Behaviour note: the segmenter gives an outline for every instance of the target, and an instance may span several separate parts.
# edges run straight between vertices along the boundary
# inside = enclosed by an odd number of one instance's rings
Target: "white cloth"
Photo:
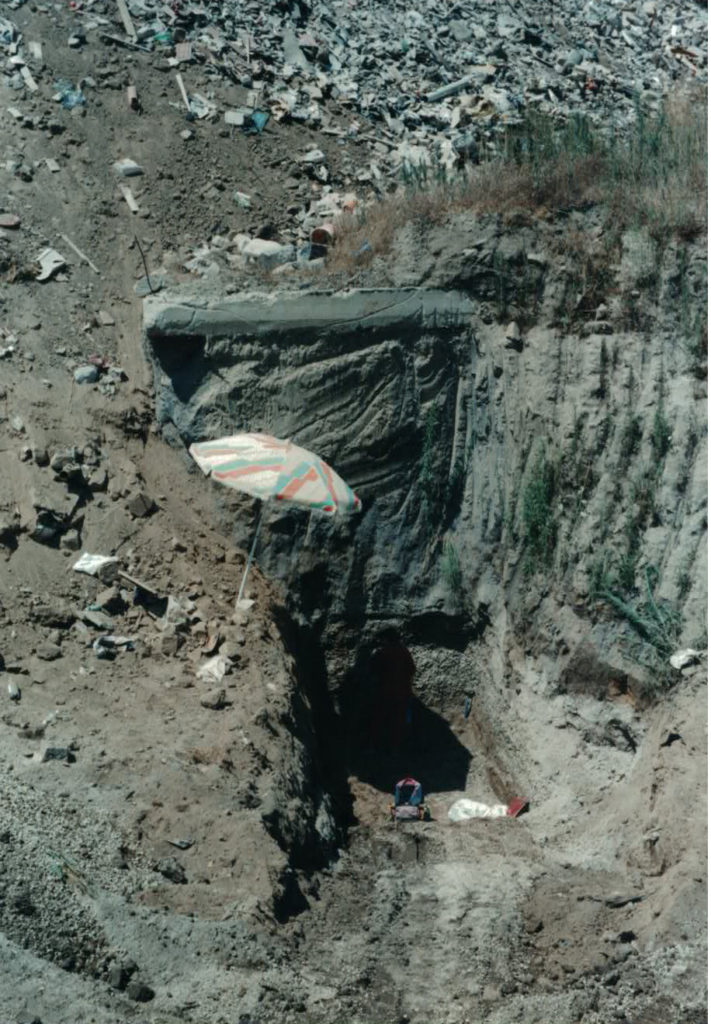
[[[454,822],[476,818],[493,818],[505,816],[507,812],[507,805],[490,805],[480,802],[470,800],[466,798],[461,798],[454,803],[449,809],[448,814],[449,819]]]

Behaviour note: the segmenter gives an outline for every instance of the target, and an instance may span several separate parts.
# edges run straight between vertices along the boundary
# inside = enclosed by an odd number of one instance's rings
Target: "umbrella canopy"
[[[287,502],[330,515],[342,513],[355,513],[361,511],[361,501],[350,487],[316,454],[291,442],[260,433],[241,433],[231,436],[191,445],[189,451],[204,473],[223,484],[263,500],[273,499]]]

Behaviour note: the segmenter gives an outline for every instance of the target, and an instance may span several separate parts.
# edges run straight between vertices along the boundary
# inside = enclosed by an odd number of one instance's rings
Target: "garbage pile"
[[[634,116],[634,96],[654,108],[680,77],[705,82],[707,66],[707,13],[697,2],[668,5],[649,0],[631,6],[623,0],[589,0],[585,4],[563,3],[544,9],[533,0],[507,6],[467,0],[453,4],[340,0],[264,4],[251,0],[200,3],[178,0],[169,6],[156,0],[123,0],[115,7],[76,4],[76,27],[67,45],[81,48],[96,37],[156,55],[177,71],[176,107],[185,106],[193,119],[216,119],[222,114],[226,124],[259,135],[270,118],[329,130],[334,106],[359,117],[349,128],[330,127],[334,135],[375,131],[377,170],[363,169],[367,177],[399,171],[410,162],[451,159],[451,154],[496,147],[495,137],[505,124],[515,123],[530,105],[564,118],[579,110],[610,129],[623,128]],[[14,89],[35,91],[32,67],[42,59],[18,44],[19,31],[8,18],[0,21],[0,46],[8,57],[3,69],[5,84]],[[249,89],[246,105],[221,112],[211,96],[190,90],[190,65]],[[80,85],[61,81],[55,98],[65,106],[86,102]],[[327,178],[328,170],[321,162],[316,174]],[[128,102],[140,104],[134,90]]]
[[[522,122],[527,112],[537,109],[562,125],[576,112],[608,131],[622,132],[643,109],[653,114],[678,85],[704,84],[707,76],[707,11],[691,0],[670,6],[650,0],[631,5],[623,0],[591,0],[545,5],[529,0],[513,5],[464,0],[446,6],[431,0],[415,5],[405,0],[281,0],[268,5],[252,0],[215,2],[118,0],[116,5],[100,2],[71,4],[74,22],[66,46],[77,49],[101,42],[128,56],[144,59],[168,74],[178,134],[188,143],[200,122],[222,132],[259,137],[287,122],[316,130],[336,143],[327,156],[317,145],[292,154],[301,174],[310,179],[312,201],[287,207],[295,223],[288,246],[267,237],[240,239],[196,250],[185,269],[206,276],[218,266],[247,267],[251,262],[268,269],[307,265],[324,254],[334,219],[360,201],[381,195],[412,175],[448,173],[470,161],[483,160],[499,151],[504,133]],[[9,17],[0,17],[0,83],[17,92],[18,102],[7,110],[22,125],[33,118],[21,108],[22,97],[43,96],[51,85],[53,101],[66,108],[91,107],[92,96],[104,86],[103,71],[77,81],[44,81],[41,44],[24,39]],[[125,179],[116,185],[132,214],[144,213]],[[142,99],[130,79],[124,87],[128,108],[140,112]],[[240,99],[230,106],[216,94],[220,85],[241,87]],[[120,180],[143,172],[129,157],[114,168]],[[367,142],[360,165],[352,163],[345,143]],[[238,189],[233,196],[237,208],[250,209],[250,193]],[[32,176],[33,170],[18,158],[12,173]],[[13,0],[6,9],[18,8],[24,0]],[[285,179],[285,192],[299,183]],[[40,124],[52,128],[45,114]]]

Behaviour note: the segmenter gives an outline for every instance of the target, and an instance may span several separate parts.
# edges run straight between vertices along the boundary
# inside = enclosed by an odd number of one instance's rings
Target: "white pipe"
[[[237,600],[238,605],[242,598],[247,578],[256,548],[259,537],[264,505],[263,501],[260,505],[260,510],[251,547],[246,564],[239,590]]]

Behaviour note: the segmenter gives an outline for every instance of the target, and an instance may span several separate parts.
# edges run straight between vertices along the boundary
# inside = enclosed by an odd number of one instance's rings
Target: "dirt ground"
[[[692,1024],[706,1019],[705,666],[699,666],[651,713],[623,701],[601,714],[598,702],[551,696],[527,655],[511,648],[507,667],[465,718],[462,701],[440,696],[443,674],[460,694],[502,637],[455,654],[415,644],[419,717],[404,753],[408,771],[430,779],[431,823],[395,827],[388,821],[389,787],[402,772],[403,757],[377,757],[346,736],[338,765],[342,805],[324,794],[328,745],[312,733],[318,693],[298,694],[299,669],[278,622],[279,590],[253,573],[250,610],[234,613],[234,598],[245,555],[231,546],[229,517],[246,505],[208,489],[183,450],[165,444],[153,424],[151,380],[142,347],[140,299],[133,288],[148,270],[194,281],[180,263],[214,235],[290,229],[296,205],[313,191],[292,155],[316,144],[340,163],[359,159],[364,144],[272,123],[258,138],[231,133],[220,123],[186,122],[172,75],[159,58],[93,41],[77,51],[67,48],[72,11],[31,4],[9,12],[24,37],[43,43],[37,93],[20,97],[1,85],[0,212],[19,215],[20,227],[0,229],[0,683],[0,950],[0,1020],[49,1024],[129,1022],[418,1024],[674,1022]],[[525,795],[531,810],[519,819],[450,823],[447,808],[462,794],[491,803]],[[124,574],[112,584],[72,570],[81,551],[116,556]],[[53,81],[91,76],[86,107],[67,111],[51,99]],[[92,645],[100,633],[87,615],[110,615],[111,634],[131,638],[131,648],[100,659]],[[133,215],[117,189],[112,162],[135,159],[146,173],[128,180],[141,211]],[[44,284],[27,270],[46,245],[59,249],[68,266]],[[235,665],[221,683],[202,682],[195,673],[221,645]],[[121,370],[88,387],[72,376],[94,353]],[[50,544],[36,539],[44,508],[70,527]],[[215,79],[215,94],[236,105],[245,91]],[[124,89],[130,78],[141,97],[142,113],[129,110]],[[251,210],[235,205],[235,189],[251,194]],[[64,234],[98,267],[98,274],[72,250]],[[181,605],[166,619],[169,594]],[[198,68],[184,73],[200,88]]]

